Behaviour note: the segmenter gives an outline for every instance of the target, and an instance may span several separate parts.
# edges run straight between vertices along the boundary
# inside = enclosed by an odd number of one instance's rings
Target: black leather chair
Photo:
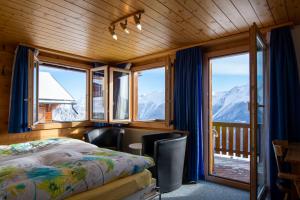
[[[143,154],[154,158],[156,165],[150,170],[155,178],[157,179],[157,185],[159,188],[161,193],[165,193],[170,192],[181,187],[182,183],[183,170],[184,166],[185,155],[187,134],[176,132],[171,133],[165,133],[146,135],[142,137],[143,148],[142,150]]]
[[[123,136],[125,132],[125,130],[121,128],[111,127],[107,127],[103,128],[99,128],[91,130],[85,133],[84,136],[86,142],[90,143],[102,148],[106,148],[119,151],[122,151]]]

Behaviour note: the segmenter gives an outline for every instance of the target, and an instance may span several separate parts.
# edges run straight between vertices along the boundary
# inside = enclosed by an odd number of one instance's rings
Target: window
[[[249,98],[249,53],[243,53],[241,54],[236,54],[223,56],[210,59],[211,70],[212,75],[211,79],[212,83],[212,117],[214,122],[239,123],[243,123],[250,124],[250,116],[248,108]]]
[[[45,57],[41,56],[42,62],[32,62],[29,78],[31,80],[30,84],[29,110],[30,127],[38,129],[42,129],[46,127],[55,126],[50,123],[58,123],[54,125],[60,127],[60,122],[80,122],[88,120],[96,122],[121,123],[128,123],[132,121],[136,121],[135,126],[146,126],[141,123],[148,122],[158,122],[159,127],[165,127],[170,125],[171,103],[167,99],[171,96],[166,92],[170,92],[171,82],[168,68],[165,61],[159,62],[147,67],[139,67],[129,70],[105,66],[101,67],[93,68],[87,65],[81,65],[77,68],[73,66],[72,62],[64,62],[64,65],[53,64],[61,62],[58,60],[52,60]],[[82,123],[65,123],[64,127],[80,126]],[[131,74],[134,73],[133,80]],[[134,89],[134,93],[130,92]],[[38,122],[39,126],[35,126]],[[133,104],[131,99],[134,99]]]
[[[165,120],[165,102],[166,97],[165,86],[165,67],[163,66],[161,67],[153,68],[140,71],[136,71],[134,74],[134,82],[135,88],[134,92],[135,106],[135,121],[148,121],[161,120]]]
[[[91,100],[91,120],[96,121],[102,121],[106,122],[107,120],[107,70],[107,66],[105,67],[101,67],[92,69],[91,72]]]
[[[38,119],[39,123],[63,122],[78,121],[82,121],[87,119],[87,100],[86,102],[87,94],[87,72],[84,70],[79,70],[67,68],[64,68],[46,64],[39,65],[38,82]]]
[[[130,99],[131,93],[131,73],[130,71],[116,68],[110,68],[110,121],[113,122],[129,122],[131,118],[131,101],[130,103],[131,97]]]

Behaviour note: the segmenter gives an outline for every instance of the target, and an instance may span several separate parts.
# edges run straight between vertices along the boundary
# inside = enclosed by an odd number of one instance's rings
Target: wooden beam
[[[166,56],[171,54],[175,54],[177,50],[178,51],[181,50],[198,46],[209,46],[224,43],[236,40],[243,38],[245,38],[249,36],[249,31],[244,32],[227,36],[198,43],[184,46],[182,47],[171,49],[169,50],[156,53],[131,59],[123,61],[116,64],[125,63],[130,63],[141,62],[150,59],[154,59],[154,58]],[[292,26],[295,24],[292,22],[286,22],[288,23],[284,23],[267,27],[262,28],[259,30],[263,33],[266,33],[272,30],[273,29],[282,27],[287,26]]]

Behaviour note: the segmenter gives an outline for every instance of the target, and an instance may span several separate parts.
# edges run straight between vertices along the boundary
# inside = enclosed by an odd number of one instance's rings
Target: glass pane
[[[46,65],[39,65],[39,122],[44,123],[58,122],[77,121],[81,121],[86,120],[86,86],[87,76],[85,71],[77,70]]]
[[[258,37],[257,40],[257,189],[258,193],[256,194],[259,194],[259,192],[263,187],[265,183],[265,170],[266,164],[265,145],[265,137],[263,129],[264,117],[264,47],[260,39]]]
[[[38,121],[38,89],[37,91],[38,85],[38,76],[37,78],[38,72],[38,62],[34,62],[33,80],[33,123],[39,122]]]
[[[113,120],[128,120],[129,118],[129,73],[121,72],[117,71],[113,71]]]
[[[137,76],[138,100],[138,107],[137,120],[144,120],[142,121],[151,120],[165,120],[165,67],[160,67],[162,68],[158,68],[137,72],[138,78]]]
[[[238,54],[214,58],[210,60],[211,68],[211,91],[212,117],[212,127],[210,127],[210,143],[214,146],[210,150],[210,171],[211,175],[242,182],[249,183],[250,181],[250,112],[249,114],[248,104],[250,100],[249,93],[249,53],[244,53],[242,54]]]
[[[105,118],[105,101],[104,92],[105,86],[104,82],[105,72],[104,70],[99,70],[101,71],[94,71],[92,74],[92,118],[95,119],[104,120]]]

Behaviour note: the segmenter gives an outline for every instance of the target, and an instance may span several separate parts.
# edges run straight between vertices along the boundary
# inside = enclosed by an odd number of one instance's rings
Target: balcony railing
[[[239,123],[229,123],[217,122],[213,122],[214,146],[215,153],[218,154],[233,156],[239,157],[248,158],[250,154],[250,126],[249,124]]]

